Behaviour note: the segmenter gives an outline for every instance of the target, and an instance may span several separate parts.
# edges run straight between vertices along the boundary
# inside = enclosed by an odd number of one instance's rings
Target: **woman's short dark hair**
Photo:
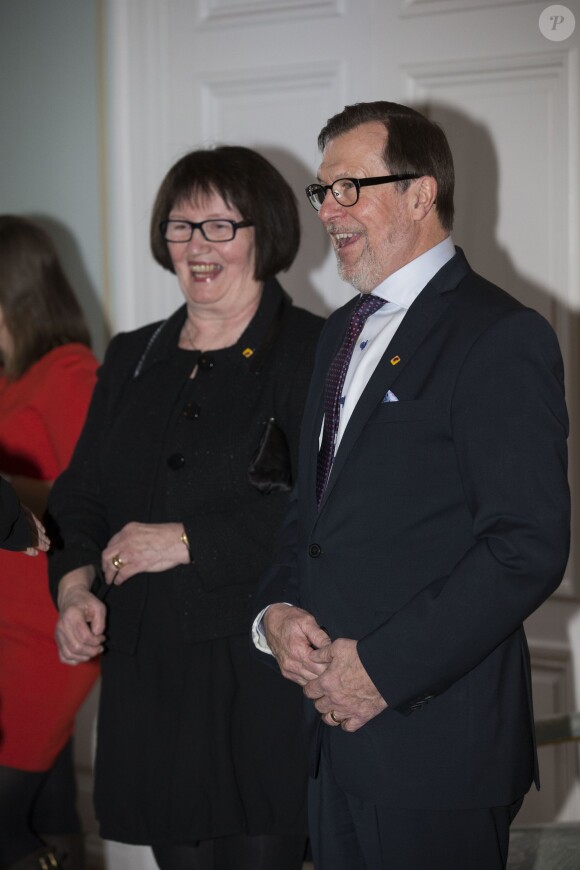
[[[55,347],[70,343],[80,343],[90,347],[90,335],[80,306],[62,268],[56,249],[47,232],[37,224],[21,216],[0,215],[0,305],[4,321],[13,343],[13,355],[5,361],[4,374],[11,379],[18,378],[34,363]]]
[[[244,219],[254,223],[256,257],[255,280],[265,280],[290,267],[296,255],[300,240],[300,226],[295,195],[285,179],[269,161],[253,150],[242,146],[221,145],[210,149],[199,149],[186,154],[169,170],[160,187],[153,207],[150,230],[151,250],[156,261],[167,270],[174,271],[166,242],[159,228],[160,222],[167,219],[172,209],[179,204],[217,193],[228,206],[236,208]]]
[[[388,101],[377,101],[346,106],[341,112],[330,118],[318,136],[318,145],[322,152],[329,141],[365,123],[376,121],[383,123],[388,133],[383,160],[389,171],[394,174],[412,173],[431,176],[436,179],[438,187],[436,207],[441,225],[448,232],[452,230],[454,213],[454,168],[452,155],[446,136],[440,126],[412,108]],[[407,189],[411,181],[398,182],[401,190]]]

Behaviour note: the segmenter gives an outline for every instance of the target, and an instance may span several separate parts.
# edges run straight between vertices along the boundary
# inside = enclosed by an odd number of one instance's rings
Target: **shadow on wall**
[[[553,301],[553,295],[547,288],[523,275],[516,268],[510,255],[497,239],[497,229],[499,213],[498,201],[500,177],[499,161],[491,133],[484,124],[447,105],[434,102],[428,102],[415,107],[439,124],[445,132],[451,147],[455,166],[455,222],[453,237],[455,243],[463,248],[472,268],[529,306],[545,314]],[[525,190],[522,203],[526,202],[527,194]]]
[[[104,352],[111,336],[110,328],[106,320],[102,302],[96,290],[86,269],[78,243],[71,231],[63,224],[49,216],[41,214],[29,214],[28,217],[36,222],[48,232],[55,244],[63,265],[64,269],[82,308],[90,330],[93,344],[93,350],[98,358],[102,359]]]
[[[285,289],[289,292],[296,304],[322,316],[328,316],[330,311],[325,301],[313,284],[310,276],[324,264],[330,249],[330,243],[326,234],[312,207],[308,202],[304,191],[308,184],[313,182],[312,171],[293,154],[276,146],[268,147],[254,146],[256,150],[272,163],[283,175],[296,195],[301,225],[301,245],[295,261],[288,273],[280,275],[280,280]]]

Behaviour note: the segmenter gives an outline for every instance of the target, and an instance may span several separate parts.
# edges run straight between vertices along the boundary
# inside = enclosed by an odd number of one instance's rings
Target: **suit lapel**
[[[328,483],[320,507],[321,511],[347,459],[369,418],[384,396],[404,370],[425,338],[433,328],[454,297],[452,292],[470,270],[462,251],[457,248],[457,253],[434,277],[421,292],[410,308],[367,384],[351,416],[343,434],[332,468]],[[316,423],[320,429],[322,415],[322,400]],[[313,471],[316,481],[316,453]]]

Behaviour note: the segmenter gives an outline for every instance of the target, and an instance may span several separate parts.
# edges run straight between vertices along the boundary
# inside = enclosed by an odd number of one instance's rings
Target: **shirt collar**
[[[434,276],[456,253],[451,237],[448,237],[392,274],[374,289],[372,293],[407,310],[427,284]]]
[[[236,344],[222,350],[220,354],[226,354],[236,362],[249,368],[250,359],[254,370],[256,360],[252,359],[255,352],[269,349],[269,341],[272,330],[276,328],[276,321],[291,303],[290,298],[275,278],[265,281],[257,311]],[[180,368],[184,366],[183,357],[176,353],[180,333],[187,314],[186,306],[182,305],[165,321],[160,322],[152,334],[134,373],[134,377],[154,365],[165,360],[171,364]]]

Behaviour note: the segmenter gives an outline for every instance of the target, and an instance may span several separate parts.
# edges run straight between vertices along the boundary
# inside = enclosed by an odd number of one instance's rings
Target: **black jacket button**
[[[182,410],[182,416],[188,419],[196,419],[200,416],[201,410],[200,406],[194,402],[188,401],[184,406]]]
[[[319,544],[314,543],[309,546],[309,553],[310,557],[314,558],[318,558],[322,553],[322,549]]]
[[[212,356],[204,353],[199,357],[198,364],[201,371],[207,372],[211,370],[214,366],[214,361]]]
[[[173,470],[179,470],[184,466],[186,461],[184,456],[179,453],[174,453],[169,456],[167,460],[167,465]]]

